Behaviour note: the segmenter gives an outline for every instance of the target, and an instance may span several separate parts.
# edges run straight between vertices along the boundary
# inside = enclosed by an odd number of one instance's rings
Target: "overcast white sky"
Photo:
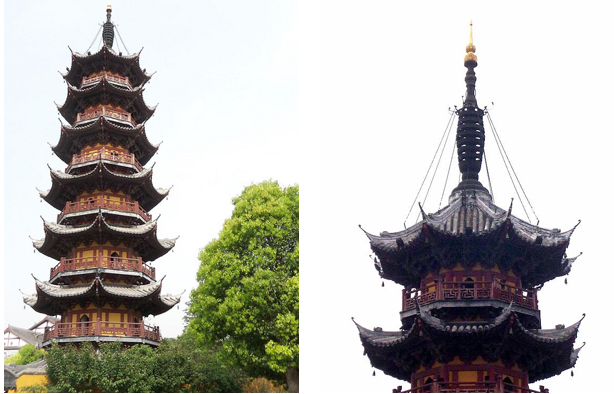
[[[148,138],[154,143],[164,140],[155,162],[154,184],[158,187],[174,186],[169,198],[153,210],[154,217],[160,214],[159,237],[181,236],[174,251],[154,263],[160,276],[165,275],[164,292],[186,291],[179,309],[154,318],[166,337],[181,333],[184,303],[195,284],[198,250],[216,236],[232,209],[231,200],[248,184],[270,178],[301,186],[301,392],[389,392],[398,385],[408,386],[371,369],[350,317],[365,326],[396,330],[400,325],[401,288],[388,282],[384,289],[371,261],[368,241],[357,224],[372,233],[400,230],[448,120],[448,108],[460,104],[465,90],[463,59],[470,19],[474,20],[478,104],[492,106],[491,116],[543,227],[569,229],[582,219],[567,251],[571,257],[583,252],[564,285],[562,277],[545,285],[539,296],[543,327],[574,323],[586,312],[576,344],[587,342],[571,378],[569,371],[541,383],[554,392],[598,391],[609,370],[606,356],[613,353],[609,336],[608,288],[613,272],[608,229],[613,218],[610,210],[613,76],[611,7],[599,2],[537,4],[515,1],[513,7],[487,2],[412,3],[404,1],[329,1],[323,2],[221,1],[207,2],[113,1],[113,19],[131,53],[143,48],[141,66],[157,72],[144,93],[145,103],[160,106],[147,125]],[[23,307],[19,290],[34,293],[32,274],[46,280],[53,261],[33,251],[28,235],[37,238],[44,236],[40,216],[53,221],[58,211],[39,201],[35,188],[46,189],[51,185],[46,163],[59,170],[65,166],[47,147],[59,139],[58,115],[53,102],[63,103],[67,92],[58,72],[71,64],[67,46],[85,52],[103,20],[107,2],[25,1],[5,5],[5,260],[4,323],[27,327],[42,317]],[[488,128],[486,146],[497,205],[507,208],[514,193]],[[427,212],[436,212],[444,183],[437,179],[424,206]],[[517,197],[513,213],[525,218]]]

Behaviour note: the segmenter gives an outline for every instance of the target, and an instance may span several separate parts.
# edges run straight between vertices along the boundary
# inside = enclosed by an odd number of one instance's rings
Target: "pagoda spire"
[[[456,140],[459,164],[459,168],[462,175],[462,180],[458,186],[454,189],[453,193],[460,190],[478,190],[487,192],[487,189],[478,181],[478,175],[481,167],[484,149],[485,131],[484,133],[483,119],[484,111],[478,107],[475,91],[476,78],[475,71],[477,64],[476,48],[473,42],[472,21],[470,24],[470,38],[469,43],[466,48],[467,53],[464,58],[464,64],[467,69],[465,78],[466,86],[466,95],[462,108],[457,113],[459,117]]]
[[[111,21],[111,16],[112,10],[111,5],[107,5],[106,13],[107,19],[103,26],[103,34],[102,32],[104,44],[107,48],[111,49],[113,45],[114,37],[114,25]]]

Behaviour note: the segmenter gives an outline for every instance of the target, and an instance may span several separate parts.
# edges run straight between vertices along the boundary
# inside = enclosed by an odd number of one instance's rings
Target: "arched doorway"
[[[110,256],[111,257],[110,262],[111,260],[111,268],[119,269],[124,268],[120,266],[120,257],[118,253],[116,252],[112,252]]]
[[[90,323],[89,325],[90,320],[88,316],[84,314],[84,315],[81,316],[80,320],[79,320],[81,324],[79,326],[80,335],[88,335],[89,331]]]
[[[509,377],[505,377],[503,380],[503,392],[515,392],[514,387],[512,379]]]

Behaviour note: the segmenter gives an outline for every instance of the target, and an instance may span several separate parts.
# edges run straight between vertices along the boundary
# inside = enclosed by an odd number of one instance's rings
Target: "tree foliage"
[[[26,344],[14,355],[5,359],[3,364],[13,363],[17,365],[25,365],[38,360],[45,355],[45,351],[41,349],[36,349],[34,345],[30,344]]]
[[[277,384],[273,381],[267,379],[263,377],[256,378],[249,378],[246,382],[243,387],[243,393],[281,393],[286,392],[285,387]]]
[[[239,369],[230,367],[220,362],[214,350],[194,346],[194,339],[188,334],[176,339],[165,339],[156,350],[143,344],[122,349],[121,343],[102,343],[98,354],[89,342],[84,343],[79,347],[71,346],[53,346],[48,352],[47,357],[49,386],[48,390],[52,392],[240,392],[245,383],[243,374]]]
[[[242,367],[252,376],[263,376],[281,380],[285,371],[290,368],[298,369],[299,280],[299,185],[282,189],[277,182],[266,181],[246,188],[241,195],[233,199],[234,208],[231,218],[226,220],[218,238],[210,242],[201,252],[199,256],[201,263],[197,276],[199,286],[191,292],[188,316],[188,332],[193,333],[201,344],[220,344],[220,356]]]

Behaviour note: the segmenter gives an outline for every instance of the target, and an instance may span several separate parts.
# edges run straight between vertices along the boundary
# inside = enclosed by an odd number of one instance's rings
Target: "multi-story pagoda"
[[[127,344],[140,343],[157,346],[161,339],[160,329],[143,324],[145,317],[166,312],[180,301],[180,296],[161,295],[162,280],[156,280],[156,270],[150,263],[173,249],[175,239],[157,239],[157,223],[148,212],[167,196],[169,190],[155,188],[152,183],[152,169],[144,167],[159,147],[150,143],[146,137],[144,124],[156,110],[146,105],[143,99],[143,87],[152,77],[139,66],[139,54],[123,55],[113,50],[114,32],[110,5],[107,9],[107,20],[102,27],[103,45],[97,53],[72,53],[72,65],[63,77],[68,87],[66,102],[57,109],[68,123],[61,126],[60,140],[51,150],[68,165],[64,172],[51,169],[51,190],[40,192],[41,198],[60,211],[56,224],[43,219],[45,239],[32,241],[37,251],[59,262],[50,270],[50,279],[46,281],[36,279],[36,295],[24,296],[24,302],[40,313],[61,316],[60,320],[44,331],[43,347],[52,343],[117,341]]]
[[[495,205],[489,192],[478,180],[483,155],[485,136],[483,124],[484,111],[478,107],[475,90],[477,59],[471,38],[464,61],[466,69],[466,99],[459,110],[456,143],[462,180],[449,196],[449,205],[433,214],[423,214],[423,220],[402,231],[377,235],[367,233],[372,249],[377,256],[376,267],[382,277],[404,286],[401,331],[389,332],[378,328],[370,330],[357,324],[364,350],[374,367],[391,376],[411,383],[411,392],[530,392],[529,383],[554,376],[575,365],[580,349],[573,349],[580,321],[568,327],[560,325],[553,329],[542,329],[536,294],[546,282],[569,273],[574,258],[567,258],[565,252],[574,229],[564,232],[542,228],[524,221],[512,215],[512,208],[502,209]],[[400,386],[392,392],[402,392]]]

